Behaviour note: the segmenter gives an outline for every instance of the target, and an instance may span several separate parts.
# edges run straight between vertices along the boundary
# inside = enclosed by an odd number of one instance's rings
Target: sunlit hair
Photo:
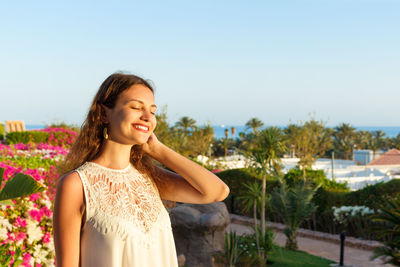
[[[75,169],[83,164],[87,161],[91,161],[98,157],[104,144],[104,138],[103,131],[106,125],[101,118],[106,115],[103,105],[111,109],[115,107],[119,95],[132,86],[139,84],[145,86],[154,93],[152,86],[144,79],[132,74],[114,73],[107,78],[101,85],[90,107],[89,111],[78,136],[65,160],[64,164],[60,168],[61,172],[65,173]],[[141,145],[134,145],[131,150],[130,157],[130,161],[138,171],[149,176],[156,183],[158,187],[162,186],[162,181],[158,177],[152,159],[143,153]]]

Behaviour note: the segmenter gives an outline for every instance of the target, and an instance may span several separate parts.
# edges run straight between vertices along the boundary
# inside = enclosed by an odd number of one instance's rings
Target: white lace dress
[[[86,220],[82,228],[80,246],[80,266],[85,267],[178,267],[176,252],[169,215],[162,202],[157,188],[153,181],[145,175],[141,174],[131,165],[121,170],[110,169],[92,162],[87,162],[80,167],[76,169],[82,181],[86,202]]]

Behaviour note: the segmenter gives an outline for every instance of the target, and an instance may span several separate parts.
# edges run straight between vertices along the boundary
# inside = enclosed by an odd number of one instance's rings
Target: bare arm
[[[80,232],[82,217],[84,210],[84,201],[82,184],[78,172],[72,172],[62,177],[58,182],[56,196],[54,205],[53,224],[54,243],[56,252],[56,266],[61,267],[68,266],[75,267],[79,267],[80,239]]]
[[[176,172],[175,173],[159,168],[159,172],[162,178],[168,180],[168,186],[160,191],[161,197],[164,199],[181,202],[192,203],[208,203],[225,200],[229,193],[229,187],[215,175],[203,167],[188,159],[169,148],[157,140],[153,133],[144,149],[149,155],[164,165]]]

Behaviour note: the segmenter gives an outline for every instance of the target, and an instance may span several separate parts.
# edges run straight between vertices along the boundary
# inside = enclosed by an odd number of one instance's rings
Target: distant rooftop
[[[391,150],[382,155],[376,159],[368,163],[367,165],[400,165],[400,151],[396,149],[391,149]]]

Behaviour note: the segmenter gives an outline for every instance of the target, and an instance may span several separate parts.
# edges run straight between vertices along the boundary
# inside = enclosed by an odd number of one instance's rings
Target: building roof
[[[400,151],[396,149],[392,149],[390,150],[376,159],[375,159],[367,164],[368,165],[400,165]]]

